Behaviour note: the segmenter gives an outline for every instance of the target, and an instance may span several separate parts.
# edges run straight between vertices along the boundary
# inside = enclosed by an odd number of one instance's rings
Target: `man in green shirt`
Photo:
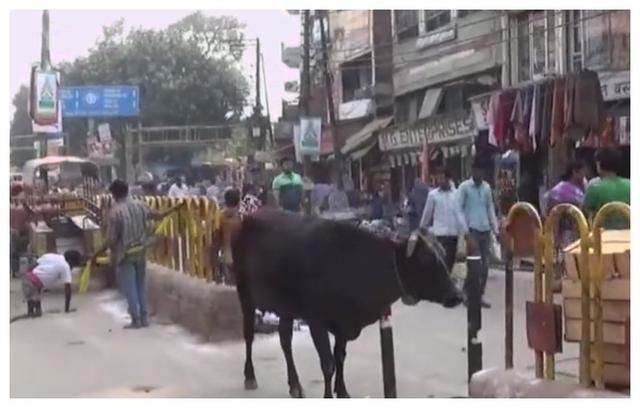
[[[630,179],[617,176],[617,168],[621,161],[620,154],[616,150],[609,148],[600,149],[596,154],[596,160],[597,170],[600,177],[599,182],[593,184],[587,188],[583,206],[585,214],[590,218],[594,217],[601,207],[608,203],[616,201],[630,204]],[[607,229],[627,229],[629,226],[625,219],[618,216],[611,216],[605,221],[604,226]]]
[[[282,173],[275,177],[272,184],[272,189],[276,198],[277,203],[279,207],[286,211],[299,212],[301,211],[304,192],[303,180],[301,176],[293,171],[293,161],[289,158],[284,158],[281,162]]]

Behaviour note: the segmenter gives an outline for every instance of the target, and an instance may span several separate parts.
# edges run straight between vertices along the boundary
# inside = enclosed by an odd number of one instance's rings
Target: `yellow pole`
[[[592,271],[592,293],[594,304],[594,329],[595,339],[594,346],[595,350],[594,355],[595,365],[594,363],[593,377],[596,388],[603,389],[604,385],[603,374],[604,370],[603,353],[603,325],[602,308],[601,287],[603,279],[602,262],[602,226],[607,217],[614,213],[619,213],[625,216],[630,223],[630,208],[628,204],[620,202],[612,202],[603,206],[597,213],[593,219],[592,229],[593,239],[594,258],[591,265]]]
[[[590,313],[590,273],[589,262],[590,240],[587,220],[581,210],[572,204],[559,204],[551,210],[546,220],[544,232],[547,257],[547,273],[545,274],[546,284],[545,302],[553,303],[553,264],[554,232],[562,215],[567,215],[573,218],[578,228],[581,250],[579,265],[581,282],[581,310],[582,314],[581,327],[580,356],[580,384],[586,387],[591,386],[590,353],[591,348]],[[554,356],[546,357],[546,373],[552,375],[555,370],[555,363]]]
[[[534,250],[534,302],[542,302],[542,279],[543,267],[542,263],[543,249],[542,222],[538,213],[534,206],[526,202],[518,202],[511,207],[507,216],[507,230],[517,216],[525,215],[533,218],[537,228]],[[507,279],[506,288],[506,296],[510,301],[506,301],[505,310],[505,348],[507,351],[507,355],[506,359],[513,363],[513,293],[512,280]],[[535,368],[536,378],[543,378],[543,354],[537,350],[535,353]],[[508,250],[513,254],[514,240],[513,236],[509,234],[508,245]],[[507,278],[509,274],[507,270]]]

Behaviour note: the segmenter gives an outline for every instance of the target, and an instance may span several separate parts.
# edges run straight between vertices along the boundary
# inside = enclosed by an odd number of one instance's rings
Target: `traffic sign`
[[[60,92],[62,105],[62,113],[63,117],[82,117],[87,118],[91,117],[95,118],[100,117],[134,117],[139,115],[139,88],[136,86],[81,86],[79,87],[63,87]]]

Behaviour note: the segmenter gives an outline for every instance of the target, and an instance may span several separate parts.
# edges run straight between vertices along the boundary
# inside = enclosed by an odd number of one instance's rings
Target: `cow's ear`
[[[407,249],[406,254],[407,258],[411,257],[413,254],[417,245],[419,237],[417,232],[415,230],[410,236],[407,242]]]

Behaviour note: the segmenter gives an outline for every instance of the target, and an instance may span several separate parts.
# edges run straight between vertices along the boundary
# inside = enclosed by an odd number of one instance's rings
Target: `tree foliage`
[[[32,123],[28,108],[29,92],[29,88],[25,86],[21,86],[19,90],[13,98],[13,103],[15,110],[13,118],[10,127],[10,136],[31,135],[32,133]],[[34,158],[34,152],[22,150],[11,153],[11,164],[19,167],[23,165],[25,161]]]
[[[144,126],[171,126],[219,124],[240,119],[249,91],[247,82],[241,72],[239,61],[244,51],[243,32],[244,26],[233,17],[206,16],[197,11],[163,30],[154,30],[138,28],[125,32],[124,21],[120,20],[103,28],[103,33],[87,56],[60,65],[63,86],[92,85],[139,85],[141,93],[141,120]],[[64,124],[65,131],[70,133],[71,151],[77,154],[85,149],[86,124],[80,119],[65,119]],[[181,149],[154,149],[149,160],[161,160],[174,158],[189,159]],[[109,120],[114,138],[121,143],[126,120]]]

